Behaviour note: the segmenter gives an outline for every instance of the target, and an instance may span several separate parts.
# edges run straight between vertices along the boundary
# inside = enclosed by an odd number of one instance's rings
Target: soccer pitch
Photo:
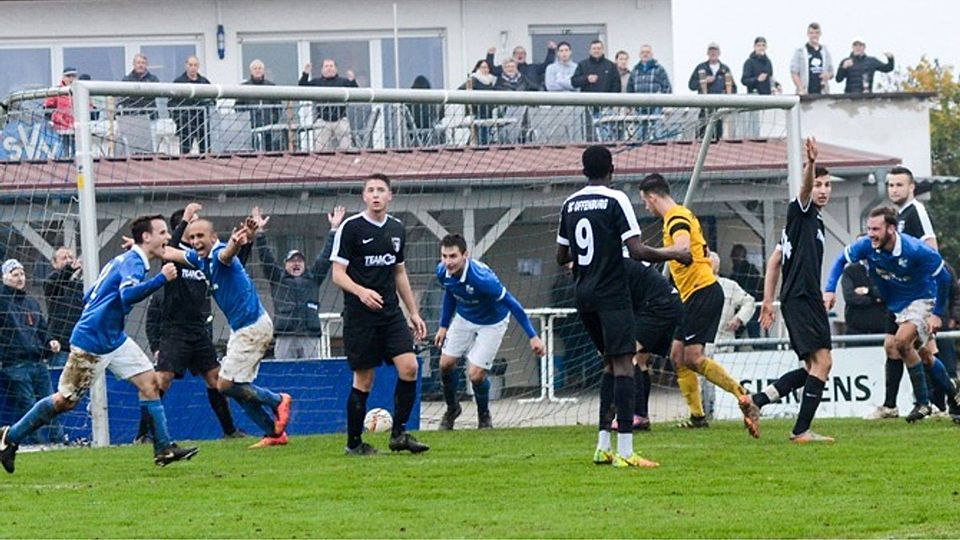
[[[146,447],[122,447],[19,454],[16,474],[0,476],[2,537],[754,537],[960,537],[960,473],[956,467],[960,428],[946,420],[930,419],[917,426],[898,420],[872,422],[853,420],[816,420],[817,431],[838,437],[835,445],[796,446],[786,442],[790,421],[764,421],[762,440],[751,440],[739,423],[716,423],[707,430],[687,431],[660,424],[636,437],[635,446],[663,465],[657,470],[619,470],[590,463],[596,435],[592,426],[422,433],[433,450],[419,456],[383,453],[366,459],[343,456],[343,436],[295,437],[287,447],[246,450],[252,439],[201,443],[201,453],[191,462],[156,468]],[[367,437],[379,449],[386,449],[385,433]]]

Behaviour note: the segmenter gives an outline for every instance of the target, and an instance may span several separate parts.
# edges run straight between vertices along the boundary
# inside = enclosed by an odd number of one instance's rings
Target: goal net
[[[797,161],[787,164],[791,148],[799,154],[798,129],[789,129],[793,97],[613,95],[227,87],[75,83],[70,108],[60,109],[43,94],[21,94],[7,99],[0,164],[0,249],[4,260],[14,258],[25,266],[27,295],[38,301],[52,338],[66,341],[80,305],[76,296],[95,269],[121,252],[121,238],[137,215],[169,215],[193,201],[202,204],[199,214],[227,232],[256,206],[271,219],[245,263],[274,322],[288,252],[302,252],[307,272],[326,266],[318,262],[331,238],[327,214],[342,205],[350,215],[362,210],[361,181],[372,173],[384,173],[394,181],[395,193],[389,211],[407,226],[406,266],[431,340],[437,329],[442,292],[436,278],[440,237],[457,232],[466,237],[471,255],[489,265],[527,310],[548,348],[548,356],[535,358],[517,322],[511,321],[490,373],[493,425],[515,427],[596,423],[601,362],[573,309],[573,278],[554,262],[559,204],[583,184],[581,153],[588,144],[607,144],[615,159],[614,184],[633,200],[646,243],[661,244],[661,222],[645,211],[635,185],[648,173],[659,172],[669,179],[672,192],[698,215],[711,249],[721,255],[721,275],[735,272],[730,250],[744,254],[735,271],[752,266],[758,270],[780,236],[788,195],[788,172],[798,178]],[[281,359],[272,348],[260,373],[265,385],[294,395],[296,411],[293,433],[343,431],[350,373],[342,359],[342,294],[327,275],[311,308],[322,330],[319,355]],[[136,432],[139,414],[134,387],[106,376],[106,411],[84,404],[60,419],[69,438],[91,437],[91,409],[108,425],[112,443],[130,442]],[[173,436],[180,438],[218,437],[223,433],[208,405],[203,380],[188,373],[164,397]],[[411,426],[434,430],[444,410],[438,365],[439,352],[425,342],[418,353],[422,362],[419,414]],[[650,415],[653,422],[673,420],[690,414],[677,389],[670,362],[660,359],[653,366]],[[18,418],[29,397],[16,395],[17,382],[3,376],[2,423]],[[127,317],[126,331],[149,353],[147,300]],[[476,427],[477,417],[463,363],[458,369],[464,410],[457,427]],[[369,405],[393,409],[391,370],[381,370]],[[214,307],[213,340],[222,351],[229,333],[222,314]],[[233,414],[240,428],[254,430],[237,407]],[[47,355],[54,379],[63,356]],[[738,280],[761,287],[758,276],[737,276]],[[769,358],[789,358],[788,353],[768,350]]]

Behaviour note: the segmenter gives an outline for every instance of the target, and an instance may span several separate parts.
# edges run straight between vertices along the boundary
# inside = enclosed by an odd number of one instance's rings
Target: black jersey
[[[625,266],[626,277],[632,302],[632,308],[635,313],[644,312],[661,312],[675,307],[682,308],[682,304],[677,290],[652,264],[627,258],[623,258],[623,262]]]
[[[356,317],[378,318],[395,316],[400,310],[396,286],[395,266],[404,264],[405,230],[401,221],[388,215],[379,223],[370,219],[364,211],[345,220],[335,234],[331,261],[347,265],[347,275],[360,286],[379,292],[383,300],[383,308],[378,311],[372,311],[363,304],[357,296],[344,292],[345,313]]]
[[[899,209],[898,224],[899,232],[904,233],[924,241],[928,239],[937,239],[932,222],[923,204],[915,199],[909,202]]]
[[[791,298],[810,297],[817,298],[821,297],[821,272],[824,248],[824,226],[819,209],[812,202],[812,196],[805,208],[796,198],[789,203],[786,225],[782,233],[779,246],[782,251],[782,284],[780,297],[781,301]]]
[[[578,308],[585,311],[604,311],[630,308],[630,297],[626,282],[622,251],[623,242],[629,238],[641,235],[635,214],[626,194],[606,186],[588,185],[567,198],[561,209],[557,240],[558,244],[570,247],[576,280],[576,295]]]

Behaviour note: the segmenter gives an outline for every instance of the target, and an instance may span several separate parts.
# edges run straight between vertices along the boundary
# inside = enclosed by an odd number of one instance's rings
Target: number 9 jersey
[[[632,308],[623,262],[622,245],[628,239],[641,234],[633,208],[628,197],[624,192],[600,185],[588,185],[565,200],[561,209],[557,243],[570,248],[576,285],[576,300],[578,309],[585,311],[601,311]]]

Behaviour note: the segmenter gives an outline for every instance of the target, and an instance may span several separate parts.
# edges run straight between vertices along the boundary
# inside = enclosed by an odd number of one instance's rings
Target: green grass
[[[250,441],[205,442],[193,462],[154,468],[144,446],[19,454],[16,475],[0,477],[0,537],[706,537],[960,537],[960,468],[957,463],[960,427],[941,420],[911,426],[899,421],[821,420],[816,428],[839,439],[836,445],[799,447],[787,443],[788,421],[765,421],[763,439],[754,442],[737,423],[717,423],[708,430],[684,431],[663,425],[636,437],[636,447],[663,465],[657,470],[619,470],[591,465],[595,429],[583,427],[425,433],[422,438],[434,448],[421,456],[382,454],[368,459],[342,456],[343,436],[296,437],[288,447],[252,451],[244,448]],[[385,435],[369,438],[377,447],[386,448]]]

